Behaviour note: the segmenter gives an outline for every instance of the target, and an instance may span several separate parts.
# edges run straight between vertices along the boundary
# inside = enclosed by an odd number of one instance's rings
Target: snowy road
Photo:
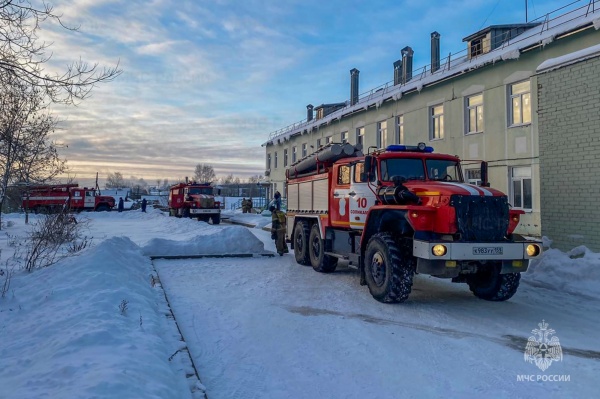
[[[595,380],[600,373],[600,346],[598,342],[600,303],[598,299],[566,294],[524,284],[510,301],[499,304],[476,299],[464,284],[456,284],[426,276],[417,276],[410,299],[405,304],[385,305],[373,300],[366,287],[360,286],[356,271],[342,267],[330,275],[316,273],[309,267],[297,265],[292,255],[271,258],[179,260],[154,260],[179,325],[190,349],[209,398],[351,398],[492,397],[496,398],[537,397],[596,397]],[[564,358],[543,372],[533,364],[525,362],[523,355],[527,339],[542,320],[547,321],[561,342]],[[266,231],[250,229],[271,250],[275,249]],[[518,381],[523,375],[536,379],[563,378],[569,381]]]

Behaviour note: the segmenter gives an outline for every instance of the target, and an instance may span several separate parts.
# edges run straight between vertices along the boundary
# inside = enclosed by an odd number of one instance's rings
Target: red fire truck
[[[485,300],[500,301],[509,299],[517,291],[521,272],[527,271],[529,260],[540,256],[542,249],[540,242],[528,241],[514,232],[523,211],[511,209],[506,195],[487,185],[487,163],[481,162],[482,186],[464,183],[459,157],[433,153],[433,148],[420,143],[416,146],[393,145],[365,156],[350,144],[331,144],[291,166],[287,171],[287,232],[297,263],[311,266],[317,271],[327,273],[335,271],[339,258],[360,271],[361,285],[367,285],[373,297],[382,302],[403,302],[409,297],[415,272],[467,283],[474,295]]]
[[[208,183],[199,183],[192,182],[188,183],[182,183],[176,184],[170,187],[169,197],[168,201],[170,216],[183,217],[196,217],[199,221],[203,221],[207,222],[211,219],[213,224],[219,224],[221,211],[219,201],[215,201],[213,193],[213,187]]]
[[[115,201],[113,197],[100,195],[96,189],[85,187],[81,188],[76,184],[64,184],[60,185],[42,185],[29,187],[24,193],[22,199],[22,205],[23,209],[30,209],[37,213],[44,212],[48,213],[59,210],[65,206],[71,210],[78,211],[86,210],[101,211],[109,211],[115,206]]]

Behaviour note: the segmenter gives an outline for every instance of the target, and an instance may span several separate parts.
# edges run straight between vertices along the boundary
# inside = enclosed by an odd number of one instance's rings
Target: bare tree
[[[44,22],[57,21],[65,30],[76,31],[78,27],[67,27],[61,20],[61,16],[55,13],[51,4],[44,3],[40,6],[33,5],[27,0],[0,0],[0,75],[10,76],[25,85],[40,88],[50,101],[54,102],[73,103],[87,97],[94,86],[98,83],[111,81],[121,73],[118,66],[110,68],[100,68],[98,64],[89,64],[80,59],[68,65],[62,72],[52,73],[46,70],[44,66],[51,57],[50,44],[40,40],[38,34]]]
[[[107,177],[106,184],[105,183],[106,188],[122,188],[126,185],[125,181],[121,172],[115,172],[113,173],[109,173]]]
[[[226,176],[221,178],[221,183],[224,184],[230,184],[234,183],[235,178],[234,178],[233,174],[230,174]]]
[[[198,182],[205,182],[209,183],[216,179],[216,175],[212,166],[207,164],[197,164],[195,169],[194,176],[194,180]]]
[[[66,170],[65,161],[59,158],[57,145],[49,140],[49,136],[54,130],[57,120],[48,113],[43,93],[39,88],[29,86],[16,78],[0,74],[0,210],[4,200],[7,189],[10,184],[22,183],[25,187],[31,183],[40,184],[51,180]]]

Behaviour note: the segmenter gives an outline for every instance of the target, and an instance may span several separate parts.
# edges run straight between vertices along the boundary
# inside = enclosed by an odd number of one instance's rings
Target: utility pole
[[[526,21],[525,21],[527,24],[528,20],[528,3],[527,5],[528,0],[525,0],[525,13]]]

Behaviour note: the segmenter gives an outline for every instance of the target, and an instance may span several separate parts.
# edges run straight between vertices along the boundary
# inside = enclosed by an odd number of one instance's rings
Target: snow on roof
[[[600,56],[600,45],[595,45],[581,50],[558,57],[552,58],[547,60],[543,62],[537,67],[536,72],[548,72],[555,69],[581,61],[598,56]]]
[[[302,134],[320,126],[328,124],[360,110],[366,110],[371,106],[379,107],[384,102],[388,100],[398,101],[404,94],[422,90],[422,88],[440,81],[467,73],[495,62],[511,59],[518,59],[521,51],[538,46],[544,46],[552,42],[558,37],[588,26],[593,26],[596,30],[600,29],[600,9],[590,8],[586,5],[551,19],[547,16],[542,23],[505,42],[502,46],[490,52],[470,59],[464,54],[451,61],[449,56],[446,63],[438,70],[433,73],[425,67],[421,68],[422,72],[418,73],[413,72],[413,79],[403,85],[387,85],[373,90],[367,95],[360,98],[357,104],[347,106],[328,115],[324,118],[296,123],[287,127],[271,133],[263,146],[272,144],[276,142],[280,144],[289,140],[292,135]]]

